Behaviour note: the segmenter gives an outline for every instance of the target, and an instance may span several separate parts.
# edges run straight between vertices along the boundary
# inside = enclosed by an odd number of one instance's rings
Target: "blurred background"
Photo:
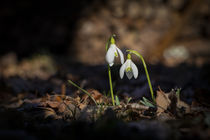
[[[210,55],[210,0],[73,0],[66,2],[40,1],[34,1],[22,0],[16,1],[8,0],[0,2],[0,78],[1,88],[11,89],[17,93],[24,92],[45,93],[55,91],[61,92],[60,86],[68,79],[83,81],[85,86],[105,90],[108,88],[105,57],[105,45],[110,35],[116,34],[116,45],[125,53],[125,49],[134,49],[143,55],[148,65],[150,65],[149,70],[152,74],[153,83],[156,88],[160,85],[164,89],[169,90],[178,85],[182,87],[190,86],[190,93],[192,93],[192,87],[202,87],[204,82],[200,82],[202,78],[208,79],[208,75]],[[143,69],[142,70],[138,84],[142,82],[140,90],[135,91],[135,95],[147,91],[147,84]],[[113,74],[115,80],[119,80],[118,71],[118,67]],[[129,92],[126,86],[127,80],[121,86],[121,90]],[[140,61],[134,55],[133,60],[142,68]],[[118,58],[116,63],[120,64]],[[88,78],[88,82],[83,80]],[[134,83],[134,88],[138,85]],[[205,89],[209,86],[205,84]]]
[[[56,2],[48,1],[42,2],[22,0],[14,2],[11,0],[1,2],[0,15],[0,47],[1,45],[0,54],[2,56],[12,53],[19,59],[39,53],[48,53],[63,56],[71,61],[94,65],[100,64],[104,64],[105,48],[105,44],[110,35],[114,33],[117,35],[116,40],[118,47],[125,51],[127,49],[133,49],[139,51],[146,59],[149,63],[163,63],[171,66],[185,62],[198,65],[209,62],[210,46],[210,0],[118,0],[72,0],[68,2]]]

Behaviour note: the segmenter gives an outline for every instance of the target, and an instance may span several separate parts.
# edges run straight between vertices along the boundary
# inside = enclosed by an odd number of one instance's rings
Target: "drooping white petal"
[[[118,47],[114,44],[111,44],[110,47],[111,48],[113,49],[115,57],[118,57],[117,48]]]
[[[132,71],[128,71],[127,73],[126,71],[126,76],[127,76],[129,80],[133,77],[133,72]]]
[[[124,74],[126,66],[127,60],[121,67],[119,72],[121,80],[124,76]]]
[[[121,50],[116,46],[116,48],[120,56],[121,64],[125,63],[124,62],[124,56]]]
[[[106,60],[111,67],[114,63],[115,53],[114,55],[115,51],[115,50],[114,46],[110,46],[106,54]]]
[[[131,66],[133,74],[135,79],[138,77],[138,69],[136,65],[131,61]]]

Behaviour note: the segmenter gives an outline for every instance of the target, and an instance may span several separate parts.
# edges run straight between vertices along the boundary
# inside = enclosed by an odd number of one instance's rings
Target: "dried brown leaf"
[[[190,113],[190,106],[184,102],[182,101],[178,98],[177,97],[175,92],[173,89],[171,92],[167,93],[165,93],[160,89],[161,90],[157,91],[157,96],[156,100],[157,106],[158,107],[157,112],[158,116],[166,110],[173,115],[177,116],[178,115],[183,114],[182,109],[183,107],[184,109],[184,113]]]
[[[93,89],[89,89],[87,90],[96,101],[99,101],[101,99],[102,95],[98,90]]]
[[[45,108],[44,111],[44,118],[52,117],[55,118],[57,117],[56,113],[53,109],[49,108]]]
[[[60,96],[56,96],[55,99],[56,101],[61,102],[62,102],[62,98]]]
[[[137,103],[131,103],[127,105],[129,106],[128,107],[132,109],[142,110],[146,110],[150,108],[147,106],[141,105]]]
[[[78,96],[77,95],[74,99],[77,104],[79,104],[81,102],[81,98]]]
[[[31,111],[33,115],[33,118],[45,118],[52,117],[50,118],[55,118],[59,117],[57,116],[55,111],[51,108],[47,107],[35,107],[37,108],[33,108]]]
[[[103,95],[97,90],[93,89],[87,89],[87,92],[89,92],[91,96],[95,99],[97,103],[102,103],[103,101],[103,97],[102,99]],[[92,102],[92,99],[88,99],[91,98],[86,94],[84,94],[81,99],[82,102],[85,103],[90,104],[88,103]]]
[[[58,108],[58,107],[60,104],[60,102],[54,101],[46,101],[47,105],[52,108]]]
[[[58,108],[58,112],[61,113],[65,112],[66,108],[66,105],[63,103],[59,105]]]
[[[190,113],[191,111],[191,107],[187,104],[179,99],[178,98],[177,107],[180,108],[184,107],[185,111],[185,113]]]
[[[88,106],[85,104],[80,103],[79,106],[80,110],[82,110]]]
[[[157,114],[159,115],[166,110],[167,110],[168,106],[170,105],[170,101],[167,95],[165,95],[165,93],[161,90],[159,91],[157,91],[156,103],[157,105]]]
[[[169,114],[170,113],[165,113],[163,112],[156,118],[161,121],[174,120],[176,118],[174,116]]]
[[[168,109],[172,114],[176,115],[177,113],[177,97],[175,92],[173,91],[171,91],[171,92],[167,94],[170,101],[170,105],[169,105]]]

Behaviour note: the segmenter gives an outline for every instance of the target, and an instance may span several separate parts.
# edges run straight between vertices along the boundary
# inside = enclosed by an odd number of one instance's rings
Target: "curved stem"
[[[141,60],[143,64],[145,71],[147,79],[151,94],[152,99],[154,103],[156,103],[154,95],[153,90],[150,79],[146,64],[143,58],[143,56],[136,51],[132,50],[126,50],[130,53],[132,53],[138,56]]]

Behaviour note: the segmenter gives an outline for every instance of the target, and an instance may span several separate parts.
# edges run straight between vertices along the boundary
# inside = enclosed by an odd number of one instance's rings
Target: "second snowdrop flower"
[[[136,79],[138,76],[138,70],[136,66],[132,61],[131,58],[131,54],[128,54],[127,57],[127,59],[125,63],[121,66],[120,70],[120,74],[121,80],[124,76],[124,73],[126,73],[126,76],[129,78],[127,79],[131,79],[133,77]]]
[[[125,63],[124,62],[124,57],[122,51],[115,45],[115,41],[113,37],[111,37],[110,44],[110,46],[108,50],[107,49],[106,58],[107,63],[108,61],[109,66],[113,66],[115,57],[118,57],[118,52],[120,56],[121,64]]]

